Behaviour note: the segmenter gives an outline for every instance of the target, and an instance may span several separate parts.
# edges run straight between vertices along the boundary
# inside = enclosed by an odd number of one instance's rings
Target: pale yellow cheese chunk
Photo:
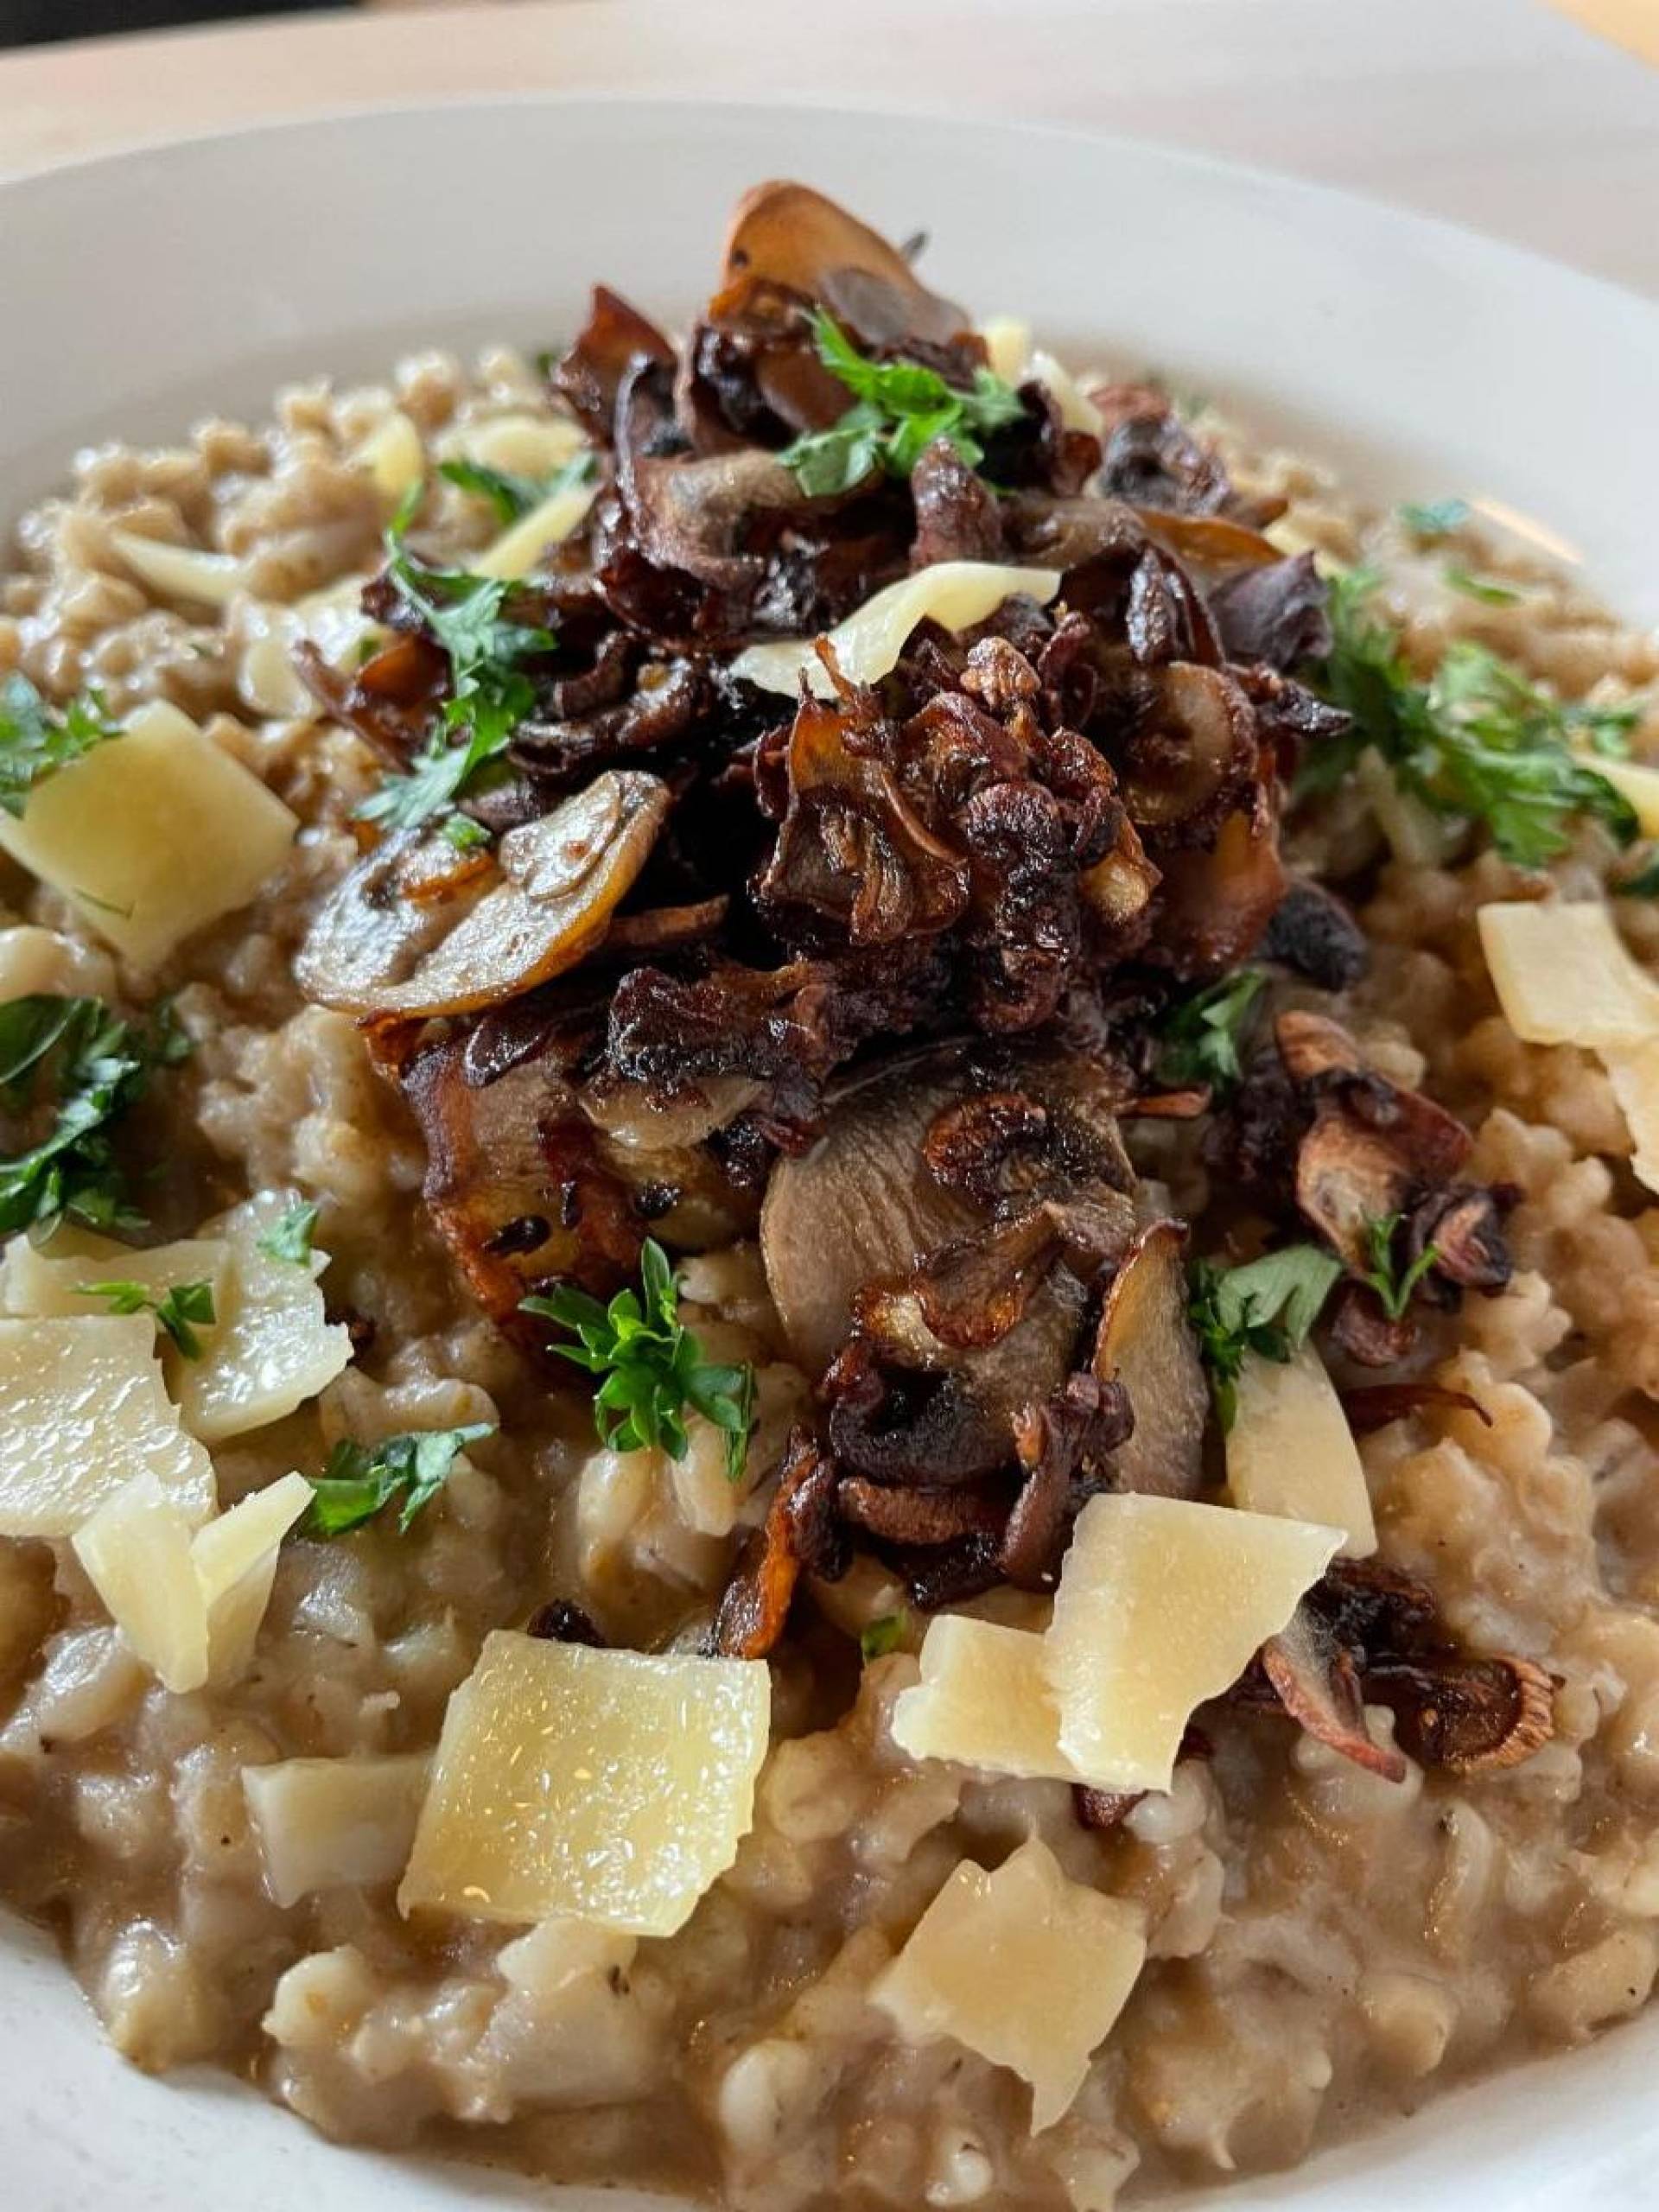
[[[62,1224],[45,1243],[37,1247],[24,1235],[8,1243],[0,1279],[6,1313],[15,1315],[81,1315],[109,1313],[108,1302],[87,1290],[88,1284],[117,1281],[135,1282],[157,1301],[180,1285],[207,1282],[213,1294],[216,1315],[223,1309],[229,1247],[220,1239],[187,1239],[140,1250]],[[192,1325],[204,1344],[211,1339],[216,1324],[203,1322]]]
[[[1058,1714],[1047,1675],[1044,1638],[1037,1634],[958,1615],[938,1615],[928,1625],[920,1652],[922,1682],[899,1694],[890,1724],[894,1742],[912,1758],[949,1760],[988,1771],[1027,1778],[1084,1779],[1058,1745]]]
[[[226,1514],[204,1524],[193,1540],[193,1557],[207,1619],[209,1678],[221,1681],[239,1678],[250,1662],[273,1586],[282,1540],[309,1507],[314,1492],[303,1476],[292,1472],[241,1500]]]
[[[551,547],[569,537],[583,520],[595,496],[596,485],[592,481],[556,490],[514,524],[470,563],[472,573],[497,579],[517,580],[531,573]]]
[[[1070,372],[1052,354],[1040,349],[1033,352],[1023,375],[1041,383],[1053,397],[1065,428],[1098,436],[1103,428],[1103,417]]]
[[[401,410],[394,410],[361,442],[353,456],[355,464],[367,472],[386,507],[395,510],[410,493],[423,481],[425,473],[425,454],[419,429],[410,417]]]
[[[224,1217],[213,1226],[227,1248],[226,1282],[219,1320],[200,1360],[177,1363],[173,1376],[186,1428],[209,1443],[253,1430],[284,1417],[318,1393],[344,1369],[352,1356],[349,1330],[327,1322],[325,1301],[316,1281],[328,1264],[327,1254],[315,1249],[306,1263],[275,1258],[260,1249],[258,1240],[283,1217],[291,1201],[285,1192],[263,1192]]]
[[[237,686],[241,698],[259,715],[276,718],[315,715],[322,710],[299,673],[295,657],[302,644],[311,645],[340,673],[353,672],[360,664],[365,643],[378,642],[386,633],[361,610],[362,576],[354,576],[289,604],[244,601],[233,620],[232,634],[242,645]]]
[[[1659,988],[1627,951],[1604,904],[1543,901],[1487,904],[1478,910],[1477,919],[1484,951],[1504,1017],[1517,1037],[1526,1042],[1597,1048],[1636,1046],[1659,1036]]]
[[[1007,598],[1020,594],[1046,605],[1058,595],[1062,580],[1059,570],[965,561],[937,563],[880,590],[828,634],[841,671],[851,681],[873,684],[891,671],[918,624],[929,618],[952,632],[984,621]],[[732,664],[733,673],[767,690],[794,697],[804,671],[813,692],[821,698],[833,698],[835,690],[810,638],[766,642],[748,647]]]
[[[435,441],[435,450],[441,459],[463,458],[505,473],[534,480],[549,477],[572,460],[588,442],[580,426],[569,417],[542,416],[517,410],[455,426]]]
[[[127,1644],[171,1691],[184,1693],[202,1688],[209,1680],[231,1681],[245,1670],[270,1592],[281,1540],[311,1501],[312,1488],[300,1474],[288,1475],[195,1529],[151,1474],[140,1474],[100,1507],[72,1538],[77,1554]]]
[[[1583,755],[1586,765],[1622,794],[1634,809],[1641,834],[1647,837],[1659,836],[1659,766],[1609,758],[1586,749]]]
[[[334,1887],[385,1883],[398,1878],[406,1865],[428,1780],[429,1762],[424,1755],[296,1758],[243,1770],[243,1789],[262,1854],[266,1890],[280,1907]]]
[[[1633,1141],[1631,1165],[1634,1173],[1649,1190],[1659,1191],[1659,1038],[1645,1043],[1618,1047],[1604,1047],[1600,1053]]]
[[[192,1525],[152,1475],[140,1474],[100,1507],[72,1538],[76,1554],[128,1646],[169,1690],[183,1694],[202,1688],[210,1674],[207,1610],[194,1557]]]
[[[1280,1516],[1343,1530],[1344,1556],[1368,1557],[1377,1547],[1371,1503],[1359,1453],[1339,1398],[1314,1347],[1306,1344],[1283,1365],[1247,1351],[1236,1384],[1237,1410],[1225,1441],[1228,1486],[1234,1504],[1253,1513]]]
[[[238,556],[175,544],[117,529],[111,533],[111,541],[125,564],[140,581],[162,598],[224,607],[245,586],[245,569]]]
[[[1032,329],[1028,322],[1012,317],[994,317],[980,327],[979,334],[986,345],[989,367],[994,374],[1006,383],[1017,385],[1026,373],[1032,350]]]
[[[248,903],[282,863],[295,836],[298,820],[252,773],[212,741],[178,709],[157,701],[138,709],[120,737],[105,743],[34,785],[21,819],[0,813],[0,845],[28,870],[72,899],[90,926],[138,966],[153,966],[194,931]]]
[[[167,1396],[149,1316],[0,1319],[0,1537],[67,1537],[140,1472],[150,1474],[192,1525],[214,1509],[214,1478],[210,1460],[199,1442],[183,1431]]]
[[[500,1630],[487,1637],[476,1669],[451,1697],[399,1902],[404,1913],[423,1905],[499,1922],[527,1923],[561,1914],[632,1934],[670,1936],[686,1922],[703,1892],[731,1866],[752,1821],[755,1780],[766,1750],[770,1707],[769,1672],[764,1662],[593,1649]]]
[[[1032,2133],[1042,2132],[1064,2116],[1086,2078],[1090,2060],[1115,2023],[1144,1964],[1146,1944],[1142,1908],[1068,1879],[1046,1845],[1033,1836],[991,1873],[968,1861],[957,1865],[896,1958],[871,1986],[872,1999],[891,2015],[906,2039],[918,2043],[946,2035],[1026,2080],[1033,2088]]]
[[[1093,1785],[1111,1789],[1167,1789],[1182,1734],[1194,1707],[1235,1681],[1262,1643],[1286,1626],[1301,1597],[1319,1577],[1342,1542],[1341,1530],[1271,1516],[1154,1496],[1127,1493],[1094,1497],[1079,1515],[1063,1567],[1046,1643],[1050,1677],[1060,1714],[1060,1748]]]

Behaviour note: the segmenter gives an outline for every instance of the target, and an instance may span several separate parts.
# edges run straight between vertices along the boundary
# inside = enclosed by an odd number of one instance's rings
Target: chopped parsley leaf
[[[726,1433],[727,1475],[734,1483],[742,1474],[753,1421],[753,1367],[709,1363],[698,1338],[679,1321],[677,1275],[664,1249],[653,1239],[645,1239],[641,1251],[641,1293],[625,1287],[607,1306],[570,1285],[559,1285],[550,1294],[522,1300],[519,1310],[550,1319],[578,1338],[578,1344],[550,1346],[558,1355],[603,1378],[593,1400],[596,1428],[602,1443],[620,1452],[655,1446],[682,1460],[690,1448],[684,1415],[690,1407]]]
[[[194,1324],[212,1325],[217,1319],[212,1284],[204,1281],[174,1285],[158,1300],[141,1283],[129,1279],[77,1285],[79,1294],[105,1299],[113,1313],[124,1315],[149,1311],[185,1357],[194,1360],[201,1357],[202,1346]]]
[[[878,467],[893,478],[906,479],[925,448],[941,436],[948,439],[967,466],[976,468],[985,456],[982,437],[1020,419],[1025,410],[1016,391],[984,366],[976,367],[970,389],[950,386],[937,371],[910,360],[878,361],[862,354],[830,315],[819,308],[812,317],[818,357],[853,395],[855,404],[829,430],[803,435],[779,455],[809,498],[849,491]]]
[[[1443,580],[1448,587],[1464,595],[1484,604],[1494,606],[1512,606],[1522,603],[1523,594],[1517,590],[1475,575],[1459,564],[1448,563],[1443,570]]]
[[[1311,753],[1298,785],[1302,792],[1333,788],[1369,745],[1388,763],[1400,787],[1438,812],[1484,823],[1503,858],[1522,867],[1540,867],[1567,849],[1573,823],[1586,816],[1599,820],[1620,845],[1632,842],[1639,826],[1631,804],[1574,749],[1622,752],[1640,711],[1635,704],[1598,706],[1554,700],[1487,646],[1465,639],[1452,644],[1427,685],[1412,677],[1395,629],[1368,610],[1376,577],[1359,569],[1336,578],[1330,591],[1332,650],[1309,674],[1318,691],[1353,717],[1352,731]]]
[[[1344,1272],[1340,1261],[1323,1248],[1304,1243],[1272,1252],[1244,1266],[1229,1269],[1205,1259],[1192,1265],[1190,1317],[1207,1368],[1223,1430],[1230,1430],[1236,1414],[1236,1380],[1249,1351],[1282,1364],[1305,1343],[1332,1287]]]
[[[1659,898],[1659,851],[1656,851],[1642,867],[1630,874],[1612,883],[1611,887],[1615,896],[1638,898]]]
[[[587,481],[595,470],[595,455],[584,449],[547,478],[537,479],[466,459],[454,459],[440,463],[439,473],[444,479],[466,492],[488,500],[503,526],[511,525],[533,509],[572,486]]]
[[[1404,526],[1421,540],[1432,541],[1451,535],[1469,521],[1471,511],[1466,500],[1453,497],[1426,503],[1403,502],[1395,511]]]
[[[1401,1321],[1419,1284],[1438,1261],[1439,1254],[1432,1242],[1402,1270],[1395,1258],[1394,1247],[1402,1217],[1398,1213],[1367,1219],[1365,1235],[1371,1268],[1362,1278],[1375,1292],[1389,1321]]]
[[[1158,1079],[1172,1086],[1203,1084],[1220,1092],[1237,1084],[1243,1072],[1239,1047],[1267,979],[1261,970],[1246,967],[1201,989],[1168,1010],[1157,1026],[1160,1047],[1155,1065]]]
[[[315,1233],[320,1210],[317,1204],[296,1201],[255,1241],[259,1250],[275,1260],[306,1266],[310,1261]]]
[[[867,1662],[887,1656],[899,1647],[907,1631],[907,1618],[903,1611],[896,1613],[882,1616],[867,1624],[859,1635],[861,1656]]]
[[[0,806],[15,817],[22,817],[34,785],[103,744],[121,736],[120,728],[108,719],[100,696],[93,690],[86,693],[60,712],[51,706],[22,671],[13,671],[0,685]]]
[[[347,1438],[334,1445],[321,1478],[312,1478],[313,1500],[296,1528],[298,1535],[329,1538],[355,1529],[379,1514],[396,1497],[403,1496],[397,1525],[405,1534],[415,1518],[443,1486],[461,1451],[494,1433],[493,1425],[480,1422],[451,1429],[394,1435],[371,1447]]]
[[[113,1014],[100,999],[30,995],[0,1005],[0,1104],[20,1116],[54,1108],[53,1127],[36,1144],[0,1162],[0,1234],[33,1228],[46,1233],[64,1215],[98,1230],[134,1230],[144,1226],[144,1218],[128,1201],[125,1179],[115,1158],[111,1128],[141,1096],[155,1068],[175,1063],[190,1046],[166,1007],[147,1034]]]

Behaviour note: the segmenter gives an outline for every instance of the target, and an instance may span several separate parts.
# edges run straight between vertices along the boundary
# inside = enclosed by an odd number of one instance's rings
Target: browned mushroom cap
[[[594,290],[588,321],[554,371],[553,381],[591,435],[608,443],[617,397],[626,374],[634,362],[644,358],[667,368],[674,360],[673,349],[658,329],[617,295],[601,285]]]
[[[1389,1661],[1365,1668],[1366,1694],[1393,1709],[1399,1741],[1418,1762],[1465,1774],[1500,1770],[1522,1763],[1553,1735],[1553,1686],[1548,1673],[1529,1660],[1509,1656],[1452,1661]]]
[[[820,302],[870,345],[898,347],[916,341],[944,347],[970,334],[972,323],[964,310],[922,286],[907,262],[883,238],[823,194],[800,183],[772,180],[752,188],[737,204],[725,244],[723,286],[709,309],[714,321],[745,310],[760,286],[772,286]]]
[[[1122,799],[1138,829],[1149,833],[1214,818],[1221,804],[1237,795],[1254,772],[1258,754],[1255,712],[1238,683],[1221,671],[1179,661],[1157,672],[1157,701],[1126,750],[1119,777]]]
[[[1357,1434],[1370,1433],[1428,1406],[1471,1412],[1487,1427],[1492,1426],[1492,1415],[1471,1393],[1428,1382],[1404,1382],[1353,1387],[1341,1393],[1343,1408],[1351,1430]]]
[[[1200,570],[1225,571],[1244,567],[1262,567],[1281,561],[1281,550],[1261,532],[1236,520],[1217,515],[1188,515],[1161,508],[1135,507],[1131,510],[1146,533],[1161,550]]]
[[[935,1546],[976,1535],[1000,1536],[1008,1515],[1007,1503],[972,1487],[891,1486],[855,1474],[842,1477],[836,1497],[842,1517],[879,1538],[903,1544]]]
[[[1303,1604],[1284,1631],[1268,1642],[1261,1654],[1262,1670],[1286,1713],[1309,1735],[1367,1770],[1394,1782],[1404,1779],[1407,1760],[1399,1751],[1376,1744],[1369,1734],[1359,1671],[1351,1655],[1337,1639],[1327,1623]]]
[[[318,914],[296,964],[296,980],[311,1000],[359,1014],[429,1017],[474,1010],[518,996],[580,963],[607,935],[615,907],[640,872],[670,808],[670,793],[659,779],[637,771],[610,771],[543,818],[510,831],[501,841],[491,873],[470,875],[453,894],[429,895],[434,835],[406,832],[385,841],[348,874]]]
[[[795,1592],[804,1570],[832,1579],[846,1567],[834,1533],[837,1469],[806,1428],[791,1431],[779,1483],[762,1527],[750,1539],[737,1572],[722,1596],[712,1631],[713,1649],[722,1656],[752,1659],[765,1658],[781,1637]]]
[[[1098,1488],[1109,1456],[1119,1450],[1133,1428],[1134,1416],[1122,1387],[1074,1374],[1048,1402],[1024,1407],[1014,1420],[1014,1441],[1024,1479],[1003,1529],[999,1559],[1009,1581],[1030,1590],[1053,1589],[1067,1531],[1085,1491],[1078,1478]]]
[[[1203,1440],[1209,1412],[1209,1389],[1188,1319],[1188,1295],[1184,1260],[1187,1233],[1183,1224],[1164,1219],[1144,1229],[1109,1285],[1092,1359],[1093,1373],[1103,1382],[1122,1385],[1134,1414],[1134,1429],[1116,1450],[1112,1465],[1116,1478],[1126,1489],[1182,1498],[1195,1497],[1203,1487]]]
[[[1159,853],[1163,876],[1155,927],[1144,955],[1183,978],[1213,975],[1234,967],[1255,950],[1282,897],[1286,878],[1278,848],[1277,826],[1268,793],[1264,786],[1246,804],[1224,818],[1211,849]]]

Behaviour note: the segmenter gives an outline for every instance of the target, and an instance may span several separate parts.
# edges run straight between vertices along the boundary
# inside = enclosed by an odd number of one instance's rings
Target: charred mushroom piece
[[[1376,1744],[1369,1732],[1359,1670],[1351,1653],[1337,1640],[1329,1625],[1304,1603],[1284,1631],[1269,1642],[1260,1655],[1264,1675],[1287,1714],[1311,1736],[1368,1770],[1395,1783],[1404,1779],[1407,1770],[1406,1758],[1399,1751]]]
[[[1343,1408],[1351,1430],[1357,1435],[1370,1433],[1428,1406],[1471,1413],[1487,1427],[1492,1426],[1492,1415],[1471,1393],[1426,1381],[1409,1382],[1359,1386],[1341,1392]]]
[[[616,906],[639,874],[668,812],[671,795],[659,779],[635,771],[609,771],[550,815],[505,836],[491,874],[471,876],[454,896],[432,897],[419,887],[435,841],[410,832],[391,838],[356,866],[323,907],[296,963],[296,981],[311,1000],[359,1014],[429,1017],[471,1011],[516,997],[575,965],[604,939]]]
[[[641,359],[671,367],[673,350],[656,327],[605,286],[594,289],[588,323],[555,370],[553,381],[591,435],[608,444],[619,391],[628,369]]]
[[[764,1658],[773,1649],[783,1632],[793,1598],[804,1571],[833,1580],[846,1567],[833,1532],[838,1471],[806,1428],[798,1427],[790,1435],[783,1468],[763,1525],[750,1540],[738,1569],[721,1598],[712,1631],[713,1649],[721,1656],[750,1659]]]
[[[1209,1389],[1188,1319],[1189,1297],[1185,1268],[1185,1227],[1166,1219],[1144,1229],[1111,1282],[1102,1315],[1092,1360],[1093,1373],[1102,1382],[1122,1387],[1133,1414],[1134,1428],[1116,1449],[1112,1467],[1117,1482],[1125,1489],[1189,1499],[1198,1496],[1204,1485],[1203,1440],[1209,1416]]]
[[[1024,1481],[1007,1518],[1001,1557],[1004,1573],[1014,1585],[1031,1590],[1052,1590],[1058,1579],[1060,1555],[1070,1525],[1090,1486],[1099,1487],[1108,1480],[1109,1455],[1120,1450],[1134,1427],[1134,1414],[1122,1385],[1103,1383],[1092,1376],[1074,1375],[1046,1404],[1027,1406],[1014,1418],[1014,1439]]]
[[[1234,804],[1256,770],[1258,743],[1254,712],[1243,691],[1224,671],[1179,661],[1158,672],[1156,703],[1128,745],[1119,778],[1122,798],[1138,831],[1160,833],[1212,823]]]
[[[1367,1694],[1394,1711],[1397,1734],[1405,1749],[1421,1763],[1465,1775],[1500,1770],[1523,1763],[1553,1735],[1553,1685],[1548,1674],[1534,1662],[1514,1656],[1429,1662],[1389,1661],[1368,1666],[1363,1675]]]
[[[1286,966],[1322,988],[1334,992],[1349,988],[1362,978],[1369,963],[1369,948],[1364,935],[1346,906],[1325,888],[1306,879],[1293,880],[1266,931],[1260,947],[1262,957]]]
[[[1277,824],[1270,797],[1263,786],[1243,808],[1225,817],[1210,849],[1157,854],[1163,877],[1152,931],[1144,955],[1185,981],[1217,974],[1239,964],[1255,950],[1283,895],[1286,878],[1278,849]]]

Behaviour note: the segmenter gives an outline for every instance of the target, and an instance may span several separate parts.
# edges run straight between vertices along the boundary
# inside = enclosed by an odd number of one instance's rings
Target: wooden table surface
[[[400,7],[22,50],[0,55],[0,167],[25,168],[126,144],[280,116],[499,92],[555,89],[858,104],[1040,118],[1128,132],[1319,178],[1436,213],[1659,295],[1659,0],[517,0],[517,4]]]

